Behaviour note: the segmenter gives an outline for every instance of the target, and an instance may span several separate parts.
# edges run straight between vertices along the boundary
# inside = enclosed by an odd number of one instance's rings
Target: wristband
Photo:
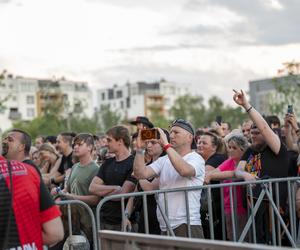
[[[250,106],[246,111],[248,114],[249,112],[249,111],[254,107]]]
[[[163,151],[167,152],[166,151],[171,147],[171,144],[169,143],[163,146]]]
[[[145,149],[136,149],[136,154],[139,154],[144,155],[145,153]]]

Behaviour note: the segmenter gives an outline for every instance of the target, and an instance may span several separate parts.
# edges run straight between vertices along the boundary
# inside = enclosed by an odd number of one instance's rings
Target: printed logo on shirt
[[[245,170],[254,176],[256,176],[260,177],[261,171],[261,153],[260,153],[253,155],[251,154],[247,160],[246,167],[245,165]]]
[[[22,163],[15,161],[10,161],[10,162],[12,169],[12,174],[15,175],[27,175],[28,173],[26,168],[23,163]],[[3,176],[5,178],[9,176],[8,165],[7,166],[7,161],[0,161],[0,172]]]

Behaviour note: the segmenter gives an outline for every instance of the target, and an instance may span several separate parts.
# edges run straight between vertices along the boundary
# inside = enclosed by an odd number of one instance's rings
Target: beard
[[[8,144],[4,143],[2,143],[2,155],[5,156],[8,154],[9,148]]]
[[[259,143],[261,144],[257,144],[253,145],[252,143],[251,148],[251,149],[256,152],[262,152],[267,146],[267,144],[265,143]]]

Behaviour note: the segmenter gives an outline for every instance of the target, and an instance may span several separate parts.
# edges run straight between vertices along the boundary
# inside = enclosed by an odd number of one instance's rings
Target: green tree
[[[300,79],[299,75],[290,74],[290,75],[284,77],[278,78],[274,78],[272,81],[276,90],[270,93],[269,93],[266,99],[267,104],[267,108],[271,114],[279,115],[278,116],[282,117],[286,114],[288,105],[293,104],[296,108],[294,111],[298,116],[300,113],[300,109],[296,110],[300,103]]]
[[[169,126],[171,121],[167,119],[164,115],[162,115],[158,107],[152,106],[153,107],[149,107],[151,115],[149,117],[151,121],[153,121],[155,127],[158,127],[168,129]]]
[[[121,120],[121,115],[117,112],[115,112],[110,109],[109,105],[103,105],[100,112],[99,119],[100,126],[102,129],[102,131],[106,131],[113,126],[114,126],[120,123],[122,119]]]
[[[206,111],[205,107],[203,103],[203,97],[201,96],[196,96],[198,95],[192,96],[187,94],[176,99],[173,106],[170,111],[172,117],[177,118],[182,118],[192,122],[192,123],[195,127],[199,127],[204,125],[205,119],[203,115]]]

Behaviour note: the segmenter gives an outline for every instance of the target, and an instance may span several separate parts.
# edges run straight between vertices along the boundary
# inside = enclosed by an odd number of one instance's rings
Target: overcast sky
[[[111,86],[116,83],[120,85],[128,81],[154,81],[162,78],[179,83],[190,85],[194,93],[202,94],[206,99],[212,95],[218,95],[227,103],[231,103],[232,88],[248,89],[248,81],[275,76],[284,62],[293,60],[300,61],[300,0],[121,0],[0,0],[0,70],[5,69],[14,74],[23,76],[47,78],[64,76],[69,80],[86,81],[94,88],[102,88]]]

